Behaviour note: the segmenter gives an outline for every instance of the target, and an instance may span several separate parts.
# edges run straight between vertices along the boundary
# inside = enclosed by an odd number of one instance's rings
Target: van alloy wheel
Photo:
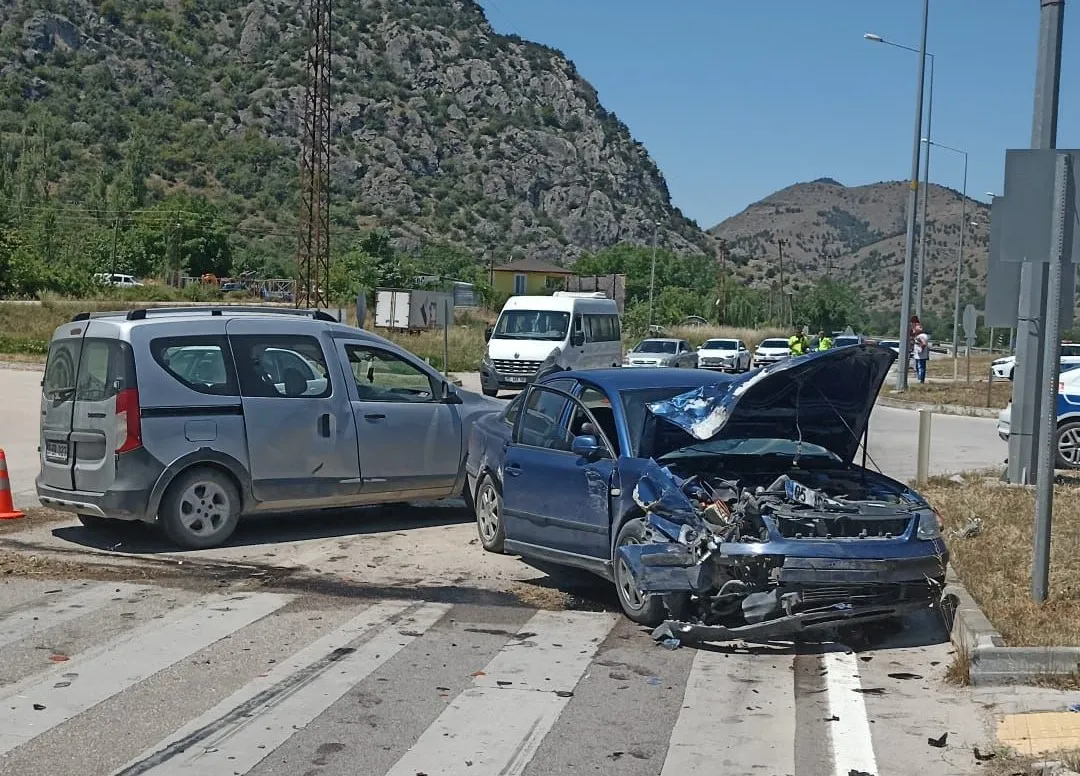
[[[216,469],[207,467],[193,469],[183,473],[171,484],[162,502],[158,517],[162,528],[170,540],[186,549],[204,549],[222,544],[234,531],[238,521],[241,508],[240,495],[233,481],[224,473]]]

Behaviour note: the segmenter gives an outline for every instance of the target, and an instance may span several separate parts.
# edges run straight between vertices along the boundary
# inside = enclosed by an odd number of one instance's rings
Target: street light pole
[[[924,167],[924,179],[922,197],[922,207],[919,230],[919,253],[918,268],[916,274],[915,313],[921,320],[923,312],[923,300],[925,285],[927,233],[927,214],[930,189],[929,181],[930,171],[930,147],[933,136],[931,130],[933,99],[934,69],[935,59],[932,54],[927,54],[930,58],[929,92],[927,103],[926,138],[927,142],[926,157]]]
[[[928,146],[925,163],[922,205],[919,228],[919,251],[917,267],[913,272],[915,314],[921,318],[923,310],[923,299],[925,284],[926,222],[929,191],[930,154]],[[921,50],[893,42],[873,33],[865,33],[863,38],[871,42],[880,43],[921,55],[920,64],[920,83],[919,92],[920,117],[922,102],[922,90],[925,77],[925,58],[930,58],[929,85],[927,103],[927,123],[925,137],[932,139],[931,125],[932,117],[934,71],[935,55],[925,51],[926,34],[925,25],[928,14],[928,0],[924,5],[924,25]],[[917,186],[918,171],[915,173],[913,185]],[[898,381],[898,390],[904,390],[900,386]],[[903,383],[906,388],[906,375]]]
[[[966,189],[968,169],[968,152],[935,142],[927,138],[926,141],[928,146],[936,146],[962,155],[964,159],[962,195],[962,206],[960,220],[960,230],[959,245],[956,262],[953,334],[952,344],[954,361],[954,381],[958,376],[958,351],[960,315],[961,280],[965,233],[968,225],[966,219]]]

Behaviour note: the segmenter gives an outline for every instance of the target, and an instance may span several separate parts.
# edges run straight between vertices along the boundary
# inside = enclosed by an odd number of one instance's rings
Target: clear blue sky
[[[776,190],[796,182],[828,176],[850,185],[909,177],[919,55],[862,39],[868,31],[903,45],[919,48],[921,0],[517,0],[479,0],[495,29],[561,49],[596,88],[605,107],[615,112],[648,150],[666,177],[675,204],[705,229]],[[986,191],[1002,191],[1005,148],[1029,148],[1038,29],[1038,0],[931,0],[928,51],[936,55],[932,139],[970,152],[968,194],[984,200]],[[1080,4],[1066,4],[1059,147],[1080,147],[1080,104],[1076,100],[1080,62]],[[962,183],[962,156],[934,148],[930,180],[959,189]]]

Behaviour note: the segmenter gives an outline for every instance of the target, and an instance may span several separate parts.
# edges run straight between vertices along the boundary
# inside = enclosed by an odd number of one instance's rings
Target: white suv
[[[1008,380],[1013,380],[1016,361],[1015,354],[994,360],[990,366],[995,379]],[[1065,342],[1060,345],[1060,364],[1065,365],[1080,364],[1080,344]]]

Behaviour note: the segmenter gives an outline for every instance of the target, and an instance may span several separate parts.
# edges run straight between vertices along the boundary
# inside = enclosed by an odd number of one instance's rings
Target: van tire
[[[241,501],[238,489],[230,477],[219,470],[208,467],[197,467],[184,472],[171,483],[162,501],[158,514],[158,522],[169,540],[186,549],[204,549],[220,545],[230,537],[237,525],[241,509]],[[206,517],[201,516],[206,509]]]

